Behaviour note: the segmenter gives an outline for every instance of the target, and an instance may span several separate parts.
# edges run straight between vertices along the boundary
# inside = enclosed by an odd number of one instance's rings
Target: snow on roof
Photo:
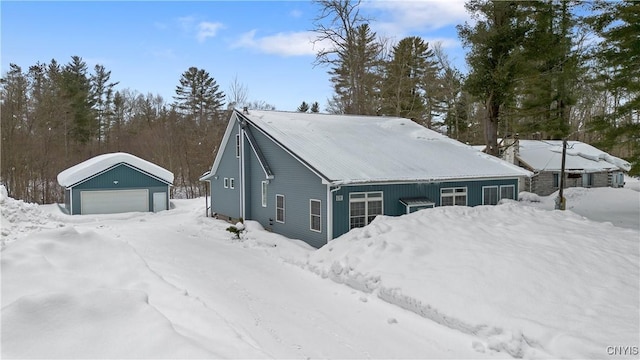
[[[529,176],[530,172],[497,158],[480,152],[467,145],[425,128],[408,119],[391,117],[317,114],[294,112],[264,111],[250,110],[248,114],[240,114],[300,158],[333,184],[394,181],[430,181],[484,177],[495,178]]]
[[[159,166],[135,156],[127,153],[117,152],[119,153],[110,153],[97,156],[71,167],[59,173],[57,179],[60,185],[66,187],[72,186],[83,180],[120,163],[125,163],[137,168],[169,183],[173,183],[174,177],[173,173]]]
[[[622,159],[610,155],[588,144],[578,141],[568,141],[567,144],[565,169],[570,170],[591,171],[604,171],[621,169],[625,171],[629,171],[631,167],[630,163]],[[519,140],[519,158],[534,169],[539,170],[557,171],[561,170],[562,152],[562,140]]]

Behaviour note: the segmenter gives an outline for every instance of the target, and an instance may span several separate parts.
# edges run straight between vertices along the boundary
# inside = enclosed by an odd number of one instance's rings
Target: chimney
[[[243,113],[245,114],[249,114],[249,111],[247,106],[246,106],[244,107],[243,108]]]

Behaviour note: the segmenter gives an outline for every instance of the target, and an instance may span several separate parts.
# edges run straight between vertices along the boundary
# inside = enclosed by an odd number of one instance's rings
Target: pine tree
[[[418,37],[406,37],[392,48],[392,59],[385,64],[385,76],[383,84],[382,114],[410,118],[419,123],[429,126],[432,114],[430,110],[434,101],[434,91],[435,87],[431,87],[432,83],[436,80],[437,66],[433,59],[434,55],[427,42]]]
[[[97,137],[99,149],[102,143],[106,142],[106,133],[108,132],[109,124],[109,120],[112,115],[113,89],[119,82],[110,82],[111,71],[106,71],[105,67],[99,64],[94,67],[94,74],[90,77],[91,85],[91,94],[95,108],[98,123],[97,128],[98,133]]]
[[[478,98],[484,104],[486,113],[484,124],[484,133],[487,152],[494,155],[498,154],[497,142],[499,125],[504,119],[506,108],[513,105],[515,98],[515,80],[519,73],[522,61],[521,50],[526,30],[520,20],[520,2],[513,1],[469,0],[465,6],[477,21],[474,27],[467,23],[458,27],[458,32],[464,46],[470,49],[466,57],[470,70],[464,86],[470,94]]]
[[[319,113],[320,109],[319,108],[319,103],[316,101],[311,105],[310,112],[315,113]]]
[[[575,92],[576,84],[581,81],[583,72],[579,66],[580,55],[573,40],[577,21],[572,13],[573,3],[569,1],[549,0],[528,3],[523,12],[523,22],[528,23],[529,30],[524,40],[523,47],[524,67],[518,83],[518,91],[520,95],[519,118],[526,121],[524,129],[520,127],[520,131],[541,133],[543,137],[558,139],[567,136],[570,131],[570,108],[576,103]]]
[[[298,110],[296,111],[305,113],[309,111],[309,105],[304,101],[302,101],[301,105],[296,109]]]
[[[191,67],[183,73],[180,79],[180,84],[176,88],[176,95],[174,98],[176,107],[191,118],[197,124],[202,124],[210,120],[212,115],[223,108],[225,96],[223,92],[219,90],[219,86],[206,70]]]
[[[358,8],[360,1],[340,0],[319,0],[315,2],[321,6],[321,13],[315,20],[315,30],[318,35],[316,42],[327,41],[332,45],[328,48],[321,49],[317,54],[315,64],[331,66],[329,72],[335,93],[328,105],[332,112],[354,114],[372,115],[377,113],[379,108],[379,83],[378,68],[380,64],[381,45],[376,41],[376,34],[371,31],[366,19],[360,16]]]
[[[62,75],[63,89],[63,95],[70,108],[71,124],[70,130],[71,138],[81,144],[85,144],[91,141],[97,132],[97,123],[92,110],[93,104],[93,100],[91,96],[91,86],[89,77],[87,75],[87,66],[80,56],[72,56],[71,62],[64,66]]]
[[[601,63],[600,79],[612,99],[604,114],[593,130],[602,134],[604,138],[597,144],[607,149],[626,147],[628,151],[627,157],[632,163],[631,174],[640,174],[640,66],[640,19],[640,2],[629,0],[614,2],[596,2],[594,8],[599,13],[589,19],[593,27],[602,38],[596,53],[596,59]]]

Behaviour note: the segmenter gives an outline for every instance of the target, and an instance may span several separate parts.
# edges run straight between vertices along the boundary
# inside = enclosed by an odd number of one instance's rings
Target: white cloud
[[[257,50],[263,53],[285,56],[302,56],[315,55],[319,50],[325,47],[320,43],[312,43],[316,36],[313,32],[308,31],[296,32],[284,32],[262,37],[256,37],[257,31],[254,29],[242,35],[232,46],[234,48],[247,48]]]
[[[192,16],[186,16],[184,17],[179,17],[177,20],[182,30],[187,32],[191,31],[195,22],[195,18]]]
[[[222,23],[216,22],[215,23],[202,21],[198,24],[198,28],[197,37],[198,41],[202,43],[202,42],[206,41],[207,38],[216,36],[218,30],[224,27]]]
[[[298,18],[302,16],[302,11],[298,10],[292,10],[289,14],[290,16],[294,18]]]
[[[391,37],[403,37],[414,30],[431,31],[443,28],[449,26],[454,26],[472,20],[464,7],[464,0],[438,0],[404,1],[375,0],[361,3],[367,8],[375,10],[374,15],[376,18],[376,29],[380,35]]]

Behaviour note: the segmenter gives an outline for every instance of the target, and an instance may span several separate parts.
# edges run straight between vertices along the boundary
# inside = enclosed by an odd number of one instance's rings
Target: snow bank
[[[640,178],[631,176],[625,175],[625,184],[624,188],[630,189],[635,191],[640,192]]]
[[[611,223],[616,226],[632,229],[640,231],[640,189],[633,191],[633,183],[631,186],[623,188],[612,188],[608,187],[598,188],[582,188],[578,187],[565,189],[563,195],[566,200],[566,209],[594,221]],[[558,197],[558,190],[554,193],[545,197],[527,193],[520,193],[520,199],[522,204],[528,205],[547,210],[554,210],[556,198]]]
[[[211,355],[193,346],[176,332],[169,321],[153,307],[149,305],[147,294],[143,292],[108,289],[95,289],[82,294],[62,292],[31,294],[20,298],[2,309],[3,332],[2,337],[3,343],[2,356],[26,358],[134,358],[147,357],[151,354],[158,358],[203,357]]]
[[[183,290],[167,282],[148,267],[146,263],[126,242],[113,238],[106,238],[94,232],[79,232],[70,226],[62,229],[38,232],[12,244],[2,252],[2,357],[63,358],[214,358],[243,356],[252,357],[264,357],[259,351],[239,340],[241,337],[216,312]],[[209,334],[207,341],[193,341],[202,334]]]
[[[639,329],[639,242],[640,232],[592,222],[570,212],[546,211],[512,202],[494,207],[444,207],[424,210],[403,217],[379,217],[365,228],[355,229],[330,243],[310,256],[308,267],[321,275],[370,293],[449,327],[482,337],[487,348],[509,352],[513,357],[538,357],[603,358],[607,346],[614,344],[638,345]]]
[[[6,189],[4,185],[0,185],[0,210],[1,226],[0,249],[4,249],[9,244],[31,232],[39,230],[60,227],[65,225],[59,222],[49,213],[43,212],[37,204],[29,203],[9,197]]]

